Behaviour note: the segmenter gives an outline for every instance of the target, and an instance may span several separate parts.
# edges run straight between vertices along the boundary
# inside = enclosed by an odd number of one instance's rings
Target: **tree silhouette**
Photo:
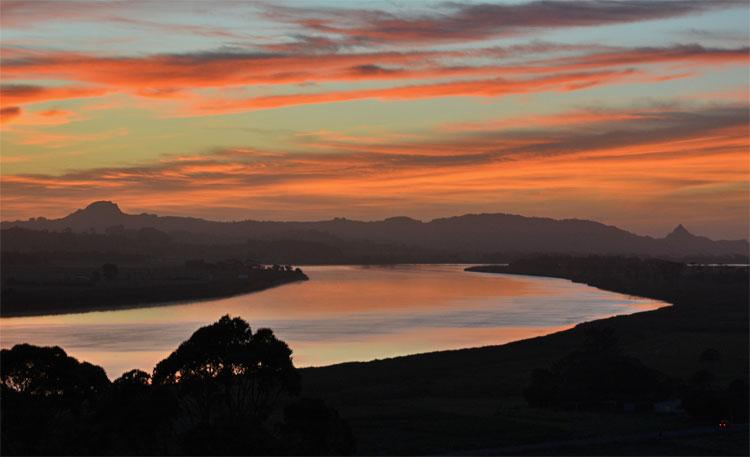
[[[122,374],[121,377],[116,379],[112,384],[116,387],[124,389],[136,389],[145,388],[151,384],[151,375],[139,369],[133,369]]]
[[[253,332],[243,319],[224,316],[219,321],[199,329],[154,369],[153,376],[142,370],[129,370],[110,384],[102,368],[70,357],[60,347],[39,347],[21,343],[0,353],[1,390],[0,444],[4,455],[267,455],[292,454],[348,454],[354,452],[354,442],[350,429],[337,412],[318,400],[293,401],[300,388],[300,378],[291,360],[291,350],[267,328]],[[283,413],[276,408],[282,399],[288,404]]]
[[[154,370],[153,383],[157,385],[175,385],[183,396],[196,422],[210,424],[214,415],[224,412],[237,419],[252,417],[262,420],[266,419],[282,394],[298,394],[300,379],[291,359],[292,352],[284,342],[277,339],[270,329],[260,329],[253,334],[248,323],[240,318],[231,318],[226,314],[216,323],[200,328],[165,359],[158,363]],[[221,407],[225,410],[211,411]]]
[[[103,451],[126,455],[151,455],[168,453],[175,433],[172,424],[179,411],[174,395],[166,388],[151,386],[151,375],[141,370],[130,370],[114,381],[108,395],[98,404],[94,418],[98,435],[104,438],[104,444],[100,445]]]
[[[27,344],[17,344],[11,350],[3,349],[0,353],[1,376],[3,387],[21,394],[36,395],[46,397],[58,397],[68,399],[83,399],[102,392],[108,388],[110,383],[104,371],[101,367],[85,362],[80,362],[76,359],[67,355],[61,347],[40,347]]]
[[[93,404],[108,391],[110,384],[102,368],[85,362],[81,363],[69,356],[60,347],[39,347],[20,343],[11,349],[0,350],[0,373],[2,397],[1,417],[2,449],[4,455],[57,454],[92,454],[91,440],[82,435],[83,421],[79,419],[88,414]]]

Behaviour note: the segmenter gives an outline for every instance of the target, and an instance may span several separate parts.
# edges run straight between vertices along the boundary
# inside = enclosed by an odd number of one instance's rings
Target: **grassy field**
[[[610,318],[579,325],[572,329],[545,336],[498,346],[430,353],[361,363],[351,363],[302,370],[305,394],[323,397],[349,421],[357,438],[359,454],[445,454],[590,437],[627,435],[632,433],[687,429],[698,425],[682,414],[558,411],[528,407],[522,395],[533,369],[547,367],[580,345],[587,327],[613,328],[625,352],[638,358],[646,364],[676,378],[685,379],[699,369],[708,368],[716,374],[716,385],[723,387],[735,378],[748,379],[748,305],[746,301],[713,303],[708,299],[647,312]],[[747,433],[735,433],[727,437],[695,437],[693,446],[685,439],[630,445],[626,443],[553,449],[540,453],[601,454],[747,454]],[[721,356],[720,361],[707,364],[699,359],[706,348],[716,348]]]

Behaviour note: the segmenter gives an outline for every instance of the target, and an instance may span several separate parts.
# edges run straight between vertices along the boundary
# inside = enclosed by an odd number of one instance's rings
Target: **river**
[[[254,328],[269,327],[292,348],[296,366],[322,365],[346,361],[366,360],[423,352],[497,344],[550,333],[589,320],[653,309],[667,305],[662,302],[604,291],[562,279],[463,272],[464,265],[400,265],[396,266],[303,266],[311,280],[235,297],[144,308],[60,315],[0,318],[0,345],[4,348],[23,342],[39,345],[59,345],[75,357],[104,367],[109,377],[114,378],[132,367],[149,371],[199,327],[215,321],[224,314],[243,317]]]

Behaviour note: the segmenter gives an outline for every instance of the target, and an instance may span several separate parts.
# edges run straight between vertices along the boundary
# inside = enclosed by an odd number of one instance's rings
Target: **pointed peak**
[[[694,235],[689,232],[682,224],[679,224],[668,236],[667,234],[667,238],[678,238],[693,237]]]

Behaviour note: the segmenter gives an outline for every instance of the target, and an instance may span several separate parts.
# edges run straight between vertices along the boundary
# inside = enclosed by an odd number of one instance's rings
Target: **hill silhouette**
[[[564,253],[587,254],[622,254],[660,256],[671,258],[737,256],[748,258],[748,240],[716,241],[692,234],[680,224],[663,239],[638,235],[616,227],[589,220],[533,217],[499,213],[489,214],[473,214],[437,219],[425,222],[406,217],[393,217],[379,221],[359,221],[342,218],[320,221],[303,222],[251,221],[220,222],[190,217],[160,216],[153,214],[128,214],[121,211],[117,204],[109,201],[97,201],[60,219],[34,218],[24,221],[2,221],[2,229],[14,227],[36,230],[106,233],[115,229],[126,230],[155,229],[168,234],[177,241],[199,244],[231,244],[249,240],[268,241],[289,240],[321,243],[339,248],[347,243],[369,243],[401,246],[456,256],[461,259],[486,258],[495,254]]]

